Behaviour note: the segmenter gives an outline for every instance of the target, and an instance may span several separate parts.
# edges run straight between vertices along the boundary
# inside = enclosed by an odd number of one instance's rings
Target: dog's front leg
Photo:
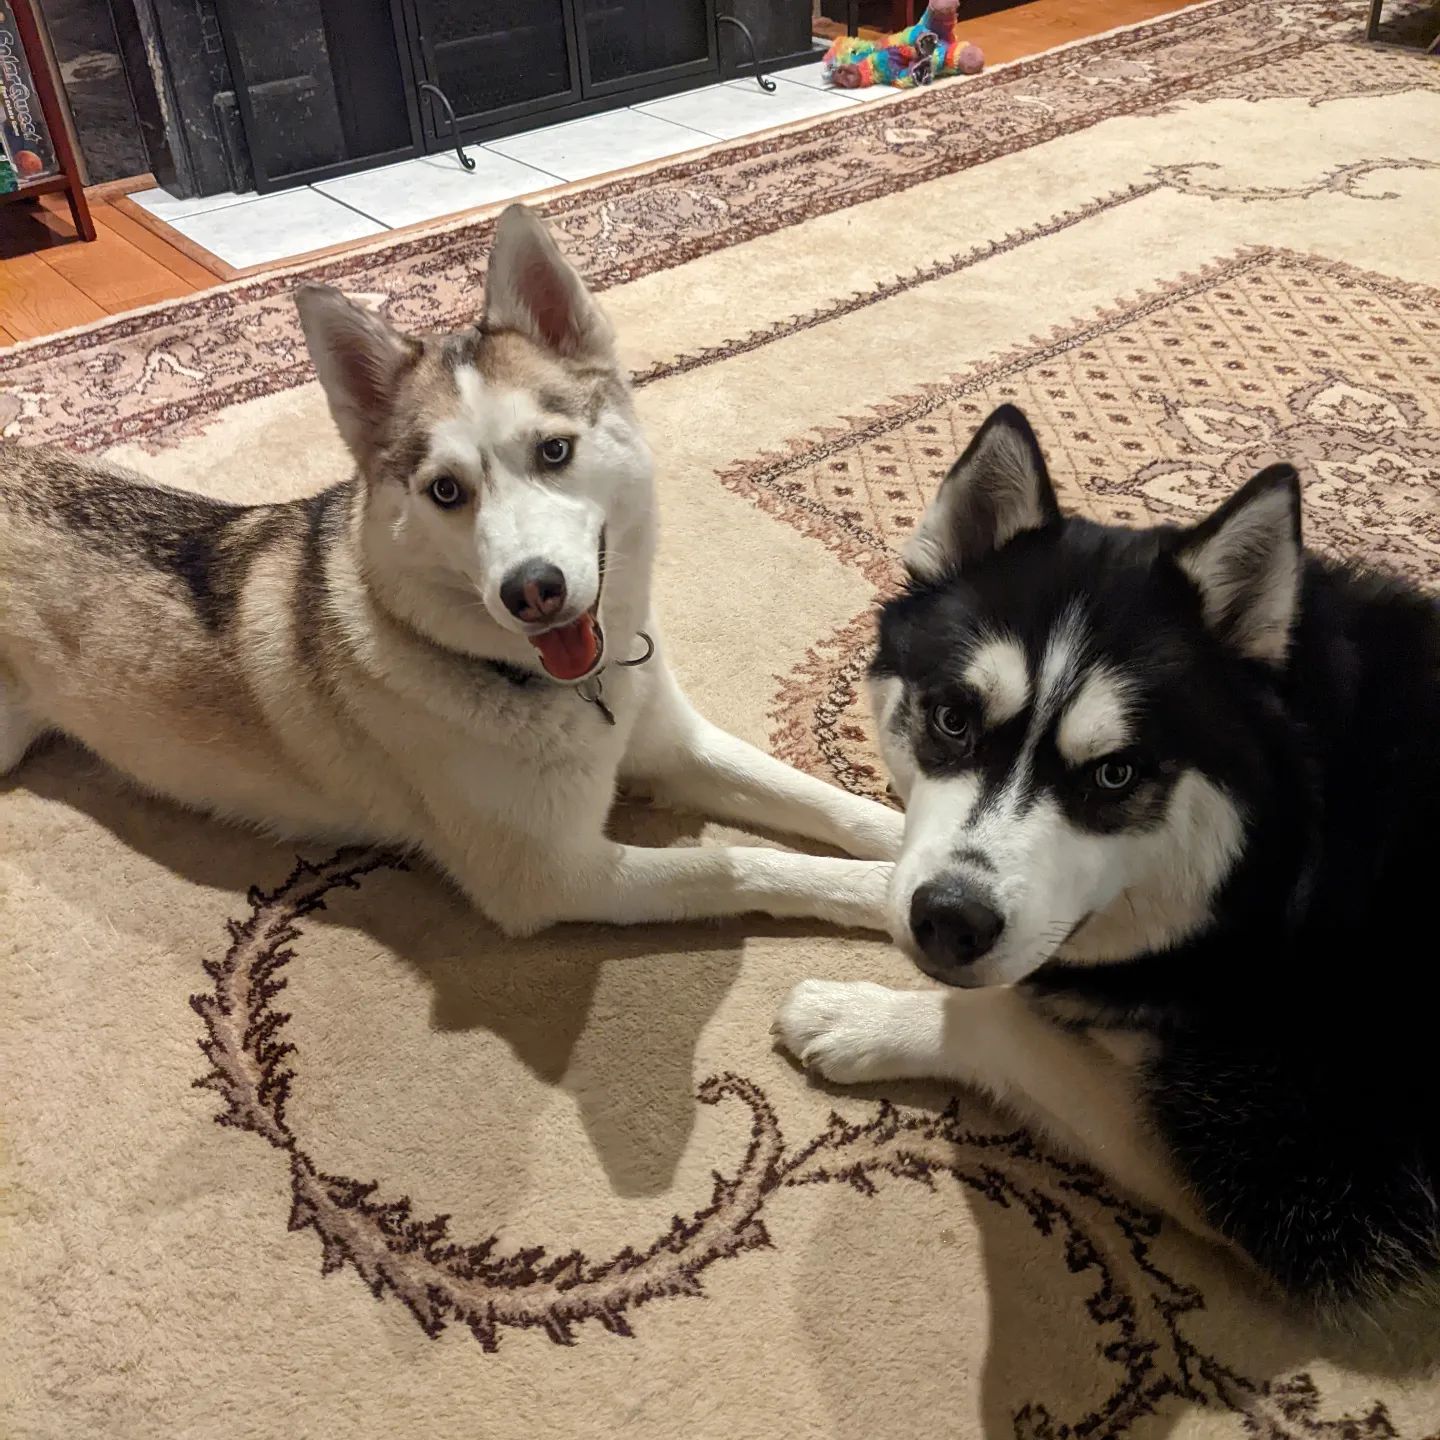
[[[904,816],[886,806],[858,797],[802,773],[705,720],[686,699],[673,676],[657,659],[657,667],[622,766],[622,775],[648,786],[660,802],[676,808],[812,839],[867,859],[893,859],[898,853],[904,831]]]
[[[475,825],[466,840],[440,838],[429,848],[484,912],[507,933],[522,936],[565,921],[634,924],[762,913],[779,918],[812,918],[843,926],[886,931],[886,892],[893,867],[887,863],[808,856],[757,847],[648,848],[619,844],[597,835],[593,843],[565,844],[511,833],[502,837]]]
[[[1034,1009],[1019,989],[1005,987],[946,992],[889,990],[873,983],[806,981],[795,987],[781,1005],[772,1028],[782,1044],[808,1067],[836,1083],[929,1078],[972,1086],[989,1094],[1071,1153],[1105,1171],[1143,1201],[1172,1215],[1197,1233],[1216,1238],[1175,1173],[1147,1125],[1135,1078],[1134,1056],[1127,1055],[1124,1035],[1105,1042],[1059,1028]]]

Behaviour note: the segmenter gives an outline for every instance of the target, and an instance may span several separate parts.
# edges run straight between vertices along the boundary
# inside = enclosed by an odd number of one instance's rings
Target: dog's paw
[[[893,1034],[897,994],[871,982],[834,982],[807,980],[795,986],[779,1008],[771,1029],[781,1044],[805,1066],[838,1083],[854,1083],[896,1076]]]

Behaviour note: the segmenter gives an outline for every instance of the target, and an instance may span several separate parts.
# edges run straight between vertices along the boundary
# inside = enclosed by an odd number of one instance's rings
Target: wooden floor
[[[11,204],[0,211],[0,344],[33,338],[216,285],[219,275],[117,209],[103,193],[90,199],[98,236],[92,243],[77,241],[64,197],[47,195],[34,204]]]
[[[1134,24],[1183,7],[1192,0],[1088,0],[1087,4],[1069,0],[1032,0],[1026,4],[1001,6],[980,15],[969,15],[969,6],[963,6],[958,29],[962,39],[982,48],[987,65],[1006,63],[1121,26]],[[816,33],[843,33],[843,26],[829,26],[817,21]],[[878,39],[880,33],[862,26],[861,35]]]
[[[162,300],[208,288],[220,282],[225,267],[212,268],[114,206],[118,187],[102,187],[90,197],[99,237],[88,245],[75,239],[64,200],[47,196],[35,204],[13,204],[0,208],[0,346],[38,337]],[[1017,59],[1123,25],[1133,24],[1182,7],[1184,0],[1032,0],[961,21],[963,38],[981,46],[989,65]]]

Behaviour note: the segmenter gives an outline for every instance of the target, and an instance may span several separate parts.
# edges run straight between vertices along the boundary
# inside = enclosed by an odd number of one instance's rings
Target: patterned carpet
[[[1407,1349],[1311,1333],[1218,1255],[973,1100],[922,1087],[826,1093],[771,1050],[767,1029],[776,1000],[806,975],[914,983],[909,966],[881,942],[768,922],[622,932],[579,926],[522,942],[498,938],[435,875],[376,853],[289,849],[142,798],[73,749],[52,745],[0,786],[0,1093],[3,1139],[0,1432],[18,1437],[817,1437],[1264,1437],[1268,1440],[1430,1440],[1440,1434],[1440,1378]],[[1271,459],[1301,465],[1311,543],[1440,583],[1440,69],[1418,55],[1360,44],[1366,6],[1332,0],[1221,0],[984,75],[566,193],[546,212],[616,322],[657,454],[664,516],[657,589],[671,654],[704,711],[813,772],[877,797],[885,787],[859,695],[875,597],[894,581],[896,549],[977,420],[1006,398],[1031,414],[1068,505],[1114,521],[1194,517]],[[307,493],[345,471],[293,317],[294,273],[261,278],[0,354],[0,429],[119,457],[173,484],[247,500]],[[474,319],[493,219],[471,220],[304,268],[422,329]],[[702,843],[727,832],[668,815],[627,812],[617,824],[655,843]]]

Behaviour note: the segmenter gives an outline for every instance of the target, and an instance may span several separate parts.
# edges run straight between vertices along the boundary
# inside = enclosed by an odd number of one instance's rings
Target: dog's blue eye
[[[1133,784],[1137,776],[1136,767],[1127,762],[1111,760],[1098,764],[1094,772],[1094,782],[1097,788],[1112,795],[1128,790]]]
[[[969,741],[971,732],[969,723],[963,712],[953,706],[945,705],[937,705],[930,710],[930,723],[933,730],[947,741],[963,743]]]
[[[428,487],[428,492],[433,501],[442,508],[453,508],[461,503],[465,495],[458,482],[451,476],[443,475],[435,478]]]
[[[554,437],[542,442],[539,448],[540,459],[549,467],[558,467],[565,464],[571,456],[572,444],[568,438]]]

